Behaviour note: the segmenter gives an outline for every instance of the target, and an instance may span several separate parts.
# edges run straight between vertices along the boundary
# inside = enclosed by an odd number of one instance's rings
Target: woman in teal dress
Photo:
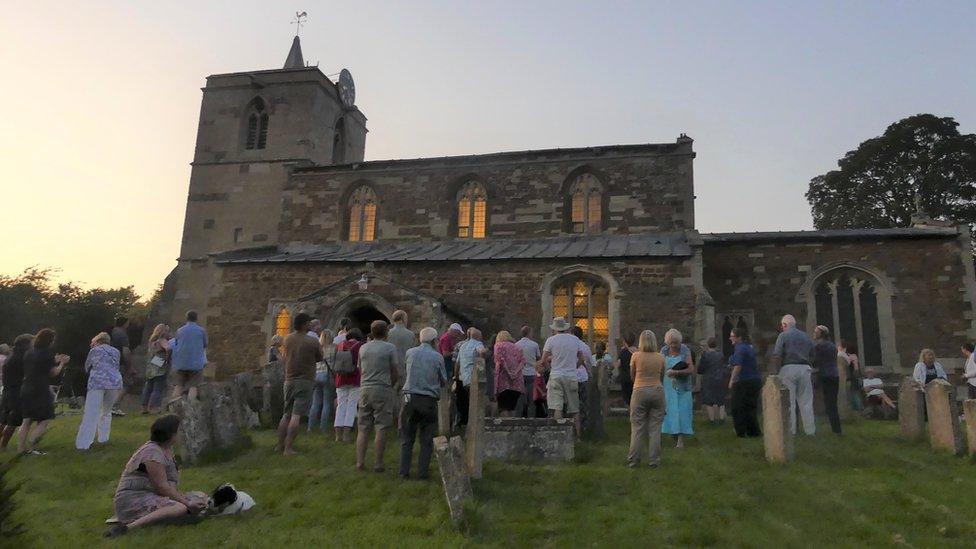
[[[676,447],[681,449],[684,445],[684,437],[693,435],[692,417],[693,413],[693,375],[695,371],[695,367],[690,349],[682,343],[682,335],[677,329],[671,329],[666,334],[664,340],[666,345],[662,350],[666,364],[666,374],[664,380],[664,387],[666,399],[666,414],[662,428],[663,433],[673,435],[676,442]],[[675,366],[683,362],[685,366],[675,371]]]

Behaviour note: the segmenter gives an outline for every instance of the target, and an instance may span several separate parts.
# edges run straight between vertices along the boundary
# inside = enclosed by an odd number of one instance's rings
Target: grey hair
[[[437,339],[438,334],[437,330],[432,327],[426,327],[421,330],[419,335],[419,339],[421,343],[428,343],[433,341]]]
[[[796,320],[794,316],[790,314],[785,314],[781,320],[781,324],[786,324],[787,326],[794,327],[796,326]]]
[[[664,337],[665,344],[669,344],[673,342],[682,343],[683,337],[680,331],[676,329],[672,328],[667,331]]]

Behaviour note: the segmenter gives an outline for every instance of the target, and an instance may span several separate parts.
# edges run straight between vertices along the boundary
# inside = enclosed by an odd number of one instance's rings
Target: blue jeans
[[[162,398],[165,392],[167,383],[167,374],[161,375],[146,379],[141,397],[141,403],[144,408],[160,409]]]
[[[308,418],[308,431],[311,431],[318,424],[321,431],[327,431],[330,427],[333,410],[336,397],[334,379],[331,373],[327,372],[316,373],[312,397],[312,402]]]

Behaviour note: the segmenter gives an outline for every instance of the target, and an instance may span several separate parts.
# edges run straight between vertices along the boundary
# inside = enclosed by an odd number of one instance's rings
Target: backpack
[[[351,351],[347,350],[336,350],[333,355],[332,366],[332,371],[337,374],[344,375],[354,374],[356,367],[354,363]]]

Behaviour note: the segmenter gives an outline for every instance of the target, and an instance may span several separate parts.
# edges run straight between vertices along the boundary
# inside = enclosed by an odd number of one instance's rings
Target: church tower
[[[209,287],[215,282],[212,268],[208,267],[210,254],[238,249],[276,245],[281,205],[281,193],[292,167],[351,163],[363,161],[367,129],[365,116],[353,103],[352,83],[347,71],[343,71],[343,80],[336,84],[315,66],[304,63],[300,40],[296,34],[282,68],[213,75],[207,77],[202,99],[196,144],[192,165],[180,254],[177,267],[167,278],[164,287],[164,309],[160,319],[177,321],[187,309],[196,309],[204,320]]]

